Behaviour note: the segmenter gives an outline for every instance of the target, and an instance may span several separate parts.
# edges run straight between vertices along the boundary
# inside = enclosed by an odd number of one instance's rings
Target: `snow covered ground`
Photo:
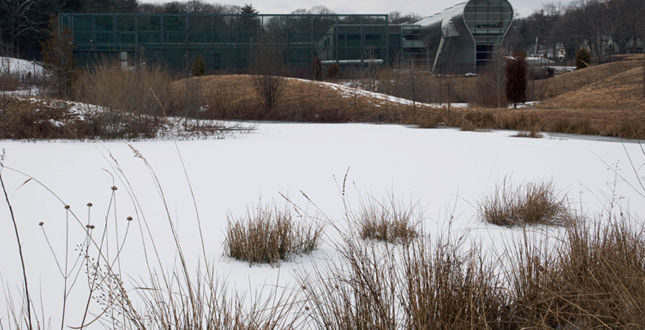
[[[4,57],[0,56],[0,73],[5,73],[27,75],[25,74],[31,73],[31,75],[36,75],[40,76],[43,75],[44,71],[42,67],[39,63],[32,61],[25,60],[8,57]]]
[[[370,196],[380,200],[389,196],[406,201],[418,201],[422,207],[426,231],[434,236],[445,231],[452,214],[451,231],[463,233],[492,251],[501,249],[517,230],[484,224],[477,217],[477,202],[507,177],[516,183],[551,179],[576,211],[592,216],[607,216],[607,212],[624,212],[636,217],[643,215],[644,190],[638,183],[637,175],[643,176],[644,155],[640,145],[632,141],[579,139],[574,136],[547,137],[540,139],[515,138],[512,131],[468,132],[445,128],[429,130],[397,125],[260,123],[254,132],[220,140],[120,142],[38,142],[0,141],[0,146],[5,152],[3,178],[20,233],[29,281],[36,306],[55,327],[60,322],[64,275],[74,284],[70,293],[66,325],[79,327],[88,285],[82,262],[77,258],[87,223],[94,225],[93,234],[97,241],[106,227],[110,238],[106,242],[113,254],[117,245],[122,247],[122,258],[118,266],[132,297],[137,295],[136,283],[145,282],[148,271],[143,250],[154,239],[165,270],[173,269],[178,262],[168,219],[174,224],[191,269],[197,270],[201,252],[197,220],[198,213],[205,240],[206,255],[219,276],[226,277],[233,287],[250,293],[268,286],[288,287],[294,283],[294,270],[312,270],[312,263],[325,262],[333,253],[333,229],[327,228],[328,240],[310,257],[302,257],[277,267],[248,265],[222,256],[227,216],[239,217],[259,202],[286,205],[281,193],[303,208],[331,221],[343,221],[343,204],[340,187],[347,170],[347,199],[351,206]],[[14,231],[7,204],[0,205],[0,277],[6,296],[12,297],[14,305],[19,305],[22,274]],[[8,302],[0,298],[0,310],[6,311]],[[5,326],[11,322],[3,313],[0,322]],[[100,305],[92,304],[92,313],[98,313]],[[310,204],[300,192],[305,193],[316,205]],[[65,267],[65,255],[70,256]],[[632,165],[640,172],[635,175]]]

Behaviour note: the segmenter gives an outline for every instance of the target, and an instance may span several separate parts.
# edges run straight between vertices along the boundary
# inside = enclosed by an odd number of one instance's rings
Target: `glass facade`
[[[457,71],[462,72],[475,72],[488,62],[495,58],[502,40],[512,21],[513,11],[511,4],[506,0],[471,0],[456,5],[416,23],[421,28],[420,36],[428,48],[428,56],[432,56],[433,70],[443,72]]]
[[[369,59],[378,59],[388,64],[390,51],[387,15],[258,15],[146,14],[59,14],[60,25],[69,27],[73,31],[76,57],[80,64],[88,65],[105,55],[125,59],[132,64],[136,62],[161,63],[180,70],[187,69],[195,56],[202,55],[211,71],[245,71],[269,52],[265,49],[271,49],[272,59],[289,68],[298,67],[310,67],[315,56],[325,61],[341,61],[360,62]]]
[[[177,14],[59,14],[60,26],[68,26],[73,31],[76,57],[80,64],[88,65],[105,55],[121,59],[126,66],[141,63],[161,63],[177,70],[187,70],[195,57],[200,55],[205,59],[208,71],[247,72],[257,63],[264,61],[289,69],[311,70],[313,59],[318,56],[324,65],[335,62],[345,65],[364,65],[370,63],[424,65],[440,72],[474,72],[495,57],[504,36],[512,21],[514,11],[508,0],[469,0],[413,24],[389,25],[387,15],[327,15],[295,14],[289,15]]]
[[[495,57],[504,36],[512,21],[513,15],[513,9],[507,1],[503,0],[471,0],[466,5],[464,9],[464,20],[473,37],[476,47],[476,59],[478,68],[484,66],[486,62]]]

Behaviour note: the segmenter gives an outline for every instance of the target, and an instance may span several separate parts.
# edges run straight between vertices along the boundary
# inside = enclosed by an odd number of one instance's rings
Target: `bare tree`
[[[488,62],[486,66],[480,70],[476,79],[476,89],[473,101],[476,104],[486,107],[495,107],[499,108],[506,106],[505,85],[505,73],[504,58],[501,51],[492,59],[494,60]]]
[[[603,55],[603,41],[607,34],[607,30],[609,26],[607,8],[604,3],[598,0],[577,0],[573,3],[575,7],[571,10],[571,15],[573,32],[583,37],[588,44],[593,55],[598,56]]]
[[[252,80],[254,90],[258,96],[264,108],[264,115],[270,112],[278,103],[286,87],[287,80],[280,75],[282,70],[282,50],[276,44],[275,40],[277,36],[270,34],[266,34],[256,45],[252,61],[252,66],[255,73]]]
[[[395,24],[414,23],[419,21],[423,18],[419,15],[411,12],[404,15],[399,10],[391,12],[388,15],[388,19],[390,24]]]
[[[23,34],[29,31],[36,31],[39,23],[41,23],[34,20],[33,15],[38,9],[41,0],[0,0],[0,17],[2,17],[2,28],[0,33],[8,35],[2,35],[3,38],[8,38],[9,43],[15,50],[18,49],[18,38]]]

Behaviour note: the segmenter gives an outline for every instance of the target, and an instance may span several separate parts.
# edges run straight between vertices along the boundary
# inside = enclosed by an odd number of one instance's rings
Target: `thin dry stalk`
[[[32,309],[31,304],[31,297],[29,291],[29,287],[27,277],[27,271],[25,265],[25,261],[24,256],[22,250],[22,246],[15,216],[12,206],[7,193],[2,174],[4,168],[4,162],[6,158],[6,154],[4,148],[0,157],[0,185],[2,188],[5,199],[10,212],[10,215],[15,233],[16,241],[18,245],[18,249],[21,263],[25,296],[24,297],[26,306],[27,314],[27,325],[29,330],[33,329],[32,317],[31,312]]]

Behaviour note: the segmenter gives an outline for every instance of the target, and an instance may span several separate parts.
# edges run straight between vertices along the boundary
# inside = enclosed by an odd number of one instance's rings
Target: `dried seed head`
[[[44,224],[45,223],[41,221],[40,223],[39,221],[39,226],[43,226]]]
[[[309,311],[309,307],[307,306],[305,306],[305,310],[308,311]]]
[[[127,219],[128,221],[132,221],[134,219],[130,216],[128,216]]]
[[[118,188],[116,186],[112,186],[111,189],[111,190],[116,191]]]
[[[88,207],[92,207],[93,205],[91,202],[87,204]]]
[[[90,229],[94,229],[96,227],[93,225],[88,225],[90,224],[86,225],[86,228]]]
[[[300,288],[302,288],[302,290],[306,290],[308,288],[304,285]]]
[[[64,207],[66,210],[70,209],[70,205],[65,205],[65,207]]]

